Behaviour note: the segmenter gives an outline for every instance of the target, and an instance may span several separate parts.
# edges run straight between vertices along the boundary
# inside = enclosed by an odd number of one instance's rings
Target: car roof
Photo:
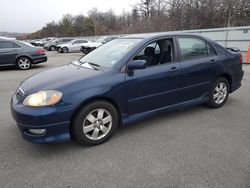
[[[179,32],[166,32],[162,33],[149,33],[135,34],[127,35],[120,38],[132,38],[147,39],[162,37],[179,36],[197,36],[201,37],[202,36],[198,34],[194,34]]]

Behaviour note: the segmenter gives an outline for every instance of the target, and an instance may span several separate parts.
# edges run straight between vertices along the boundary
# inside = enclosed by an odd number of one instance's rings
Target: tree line
[[[29,35],[28,38],[40,38],[52,36],[58,37],[81,36],[90,36],[105,35],[137,33],[154,32],[183,30],[213,28],[223,27],[242,26],[250,24],[250,0],[138,0],[135,4],[131,5],[133,11],[129,12],[123,11],[121,15],[116,15],[112,9],[103,13],[96,8],[91,10],[85,15],[79,15],[73,16],[69,14],[64,15],[62,19],[58,22],[54,21],[46,24],[42,29]]]

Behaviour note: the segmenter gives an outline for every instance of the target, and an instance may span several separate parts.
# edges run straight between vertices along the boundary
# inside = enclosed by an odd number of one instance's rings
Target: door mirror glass
[[[132,62],[128,64],[128,68],[129,70],[140,69],[145,69],[146,68],[146,64],[147,64],[146,60],[136,60],[132,61]]]

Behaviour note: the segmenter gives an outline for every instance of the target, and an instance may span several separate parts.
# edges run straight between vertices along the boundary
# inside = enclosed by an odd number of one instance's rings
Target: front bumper
[[[48,143],[65,142],[70,140],[69,125],[71,124],[68,122],[62,122],[64,123],[52,124],[45,125],[39,126],[35,126],[25,125],[18,123],[17,124],[21,132],[23,138],[28,141],[34,143],[42,144],[44,143]],[[40,129],[44,129],[46,130],[44,134],[34,134],[29,131],[29,129],[33,129],[35,128]]]
[[[61,142],[70,141],[70,122],[67,115],[65,115],[70,113],[68,112],[60,111],[60,109],[56,109],[52,107],[48,106],[49,107],[44,107],[34,108],[22,105],[23,104],[16,103],[15,96],[13,96],[11,103],[11,113],[17,124],[19,128],[24,139],[30,142],[35,143],[42,143]],[[35,134],[29,131],[29,129],[45,129],[45,132],[42,134]]]

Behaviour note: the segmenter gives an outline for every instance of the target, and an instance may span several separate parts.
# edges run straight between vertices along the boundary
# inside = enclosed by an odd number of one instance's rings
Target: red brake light
[[[44,55],[42,54],[45,54],[45,50],[41,49],[37,49],[36,52],[36,53]]]

